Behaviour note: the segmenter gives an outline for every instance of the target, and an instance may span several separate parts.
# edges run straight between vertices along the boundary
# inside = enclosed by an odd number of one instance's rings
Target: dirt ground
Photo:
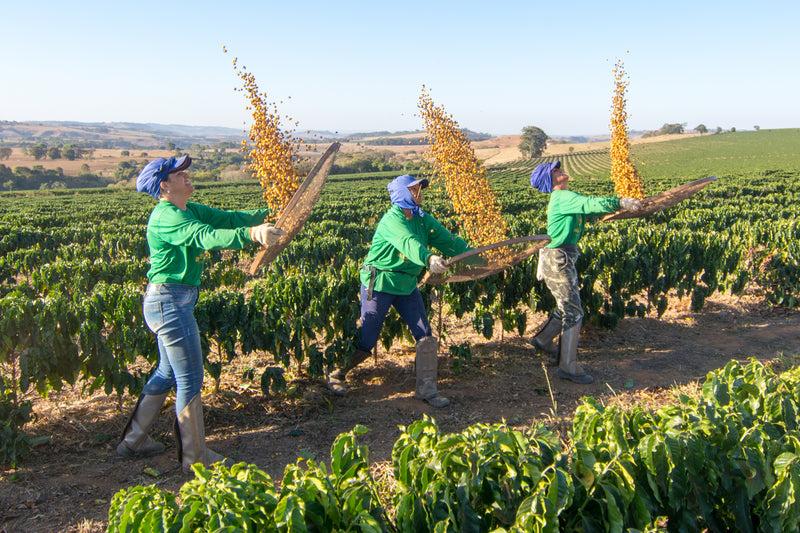
[[[212,395],[210,380],[204,395],[208,446],[234,460],[257,464],[279,482],[286,464],[306,456],[329,464],[331,445],[335,437],[361,423],[371,430],[360,439],[369,446],[371,461],[384,470],[402,427],[428,414],[434,417],[443,433],[458,432],[472,424],[504,421],[520,429],[540,420],[550,426],[566,427],[581,396],[593,396],[608,404],[659,406],[675,400],[676,390],[692,391],[707,373],[734,359],[782,360],[782,365],[796,363],[800,341],[800,311],[770,308],[756,294],[739,298],[718,295],[708,300],[702,313],[691,313],[688,299],[673,299],[664,318],[626,319],[613,331],[584,326],[578,356],[595,379],[592,385],[579,385],[557,379],[554,369],[526,343],[532,330],[546,318],[543,314],[530,315],[527,336],[505,333],[501,342],[498,328],[492,341],[475,334],[468,320],[445,320],[452,343],[468,340],[472,345],[472,360],[456,375],[450,357],[440,357],[440,392],[453,401],[449,408],[435,409],[414,398],[413,348],[399,343],[351,372],[349,394],[342,398],[333,397],[320,381],[298,376],[288,384],[295,393],[265,399],[256,385],[248,388],[229,370],[220,395]],[[0,532],[104,532],[111,498],[121,488],[150,483],[175,493],[187,479],[177,463],[172,435],[173,405],[166,405],[153,433],[168,446],[165,454],[150,459],[130,460],[117,457],[113,450],[134,400],[126,396],[120,410],[117,396],[80,397],[77,386],[45,399],[32,396],[38,420],[26,428],[31,436],[51,436],[49,441],[35,447],[16,472],[7,470],[0,473]],[[161,475],[152,478],[144,469],[155,469]]]

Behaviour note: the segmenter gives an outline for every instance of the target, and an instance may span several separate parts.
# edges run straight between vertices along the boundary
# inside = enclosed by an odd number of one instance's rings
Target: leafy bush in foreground
[[[183,486],[178,497],[155,488],[139,486],[117,492],[109,510],[109,531],[286,531],[433,532],[678,531],[796,531],[800,526],[800,508],[795,504],[800,487],[800,436],[797,419],[800,396],[800,369],[778,375],[754,359],[744,366],[736,362],[708,375],[699,398],[682,397],[679,404],[652,411],[603,406],[590,397],[577,409],[568,448],[564,448],[556,435],[540,426],[523,431],[500,424],[476,424],[457,434],[441,435],[434,420],[426,417],[408,426],[395,444],[391,459],[397,487],[390,499],[382,495],[369,469],[367,448],[359,445],[356,437],[367,430],[361,426],[337,438],[333,445],[331,471],[312,461],[287,466],[280,491],[265,472],[246,464],[207,470],[196,464],[196,478]]]

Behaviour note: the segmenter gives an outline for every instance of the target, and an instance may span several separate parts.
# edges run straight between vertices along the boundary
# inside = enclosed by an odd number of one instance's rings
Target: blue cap
[[[401,187],[407,188],[415,185],[421,182],[423,190],[429,186],[429,179],[416,179],[412,176],[407,174],[399,176],[392,181],[387,187],[389,189],[390,193],[399,191]]]
[[[152,161],[145,166],[137,178],[136,185],[137,191],[141,192],[145,192],[159,199],[161,182],[166,179],[169,173],[183,170],[189,167],[191,163],[191,159],[189,155],[184,155],[178,158],[172,157],[167,159],[163,158],[158,158]]]
[[[552,193],[552,170],[560,167],[560,160],[555,160],[557,161],[539,164],[533,171],[531,175],[531,186],[543,193]]]

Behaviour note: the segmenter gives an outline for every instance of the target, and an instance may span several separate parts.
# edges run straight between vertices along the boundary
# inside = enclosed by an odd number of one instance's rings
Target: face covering
[[[427,187],[429,180],[417,180],[409,175],[403,175],[394,179],[387,187],[390,193],[390,199],[393,204],[403,209],[407,209],[411,210],[412,214],[424,217],[425,214],[415,202],[413,196],[408,187],[417,183],[421,183],[423,188]]]

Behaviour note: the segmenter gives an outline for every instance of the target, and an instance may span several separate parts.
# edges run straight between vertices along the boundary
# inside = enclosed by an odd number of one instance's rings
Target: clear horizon
[[[630,131],[656,130],[667,122],[736,130],[800,128],[800,109],[795,103],[800,72],[794,67],[800,46],[795,36],[800,2],[675,2],[668,4],[617,2],[600,5],[594,2],[550,3],[529,2],[417,1],[396,5],[358,1],[303,3],[235,1],[223,6],[208,1],[123,4],[83,1],[76,5],[47,1],[4,6],[5,27],[0,42],[5,52],[0,62],[5,81],[0,87],[0,120],[153,123],[244,129],[251,119],[232,64],[234,57],[254,75],[260,89],[278,103],[279,112],[299,121],[295,129],[339,132],[408,131],[423,129],[416,105],[424,84],[436,104],[444,107],[463,128],[496,136],[518,134],[527,125],[539,126],[551,137],[603,135],[608,132],[615,59],[623,60],[628,77],[628,124]]]
[[[187,124],[173,124],[139,123],[125,121],[103,122],[86,122],[66,120],[37,120],[33,121],[7,121],[19,124],[64,125],[87,126],[108,126],[112,127],[117,124],[129,124],[135,126],[139,126],[143,128],[132,128],[136,131],[148,131],[145,126],[157,126],[165,128],[169,128],[226,129],[231,130],[231,134],[238,131],[243,137],[248,133],[239,128],[232,128],[225,126],[207,126]],[[387,130],[382,130],[359,131],[355,130],[349,131],[310,130],[310,135],[305,135],[305,130],[301,132],[295,132],[298,137],[313,137],[313,135],[322,133],[329,134],[333,137],[346,137],[350,135],[380,134],[385,133],[390,136],[416,132],[424,133],[424,129],[410,130]],[[577,138],[582,137],[589,138],[610,137],[610,132],[598,132],[600,133],[578,135],[568,134],[551,136],[551,138]],[[639,134],[655,130],[632,130],[628,133]],[[491,135],[490,133],[473,131],[473,133]],[[522,134],[500,134],[493,137]],[[692,127],[686,126],[687,131]],[[4,121],[0,119],[0,125]]]

